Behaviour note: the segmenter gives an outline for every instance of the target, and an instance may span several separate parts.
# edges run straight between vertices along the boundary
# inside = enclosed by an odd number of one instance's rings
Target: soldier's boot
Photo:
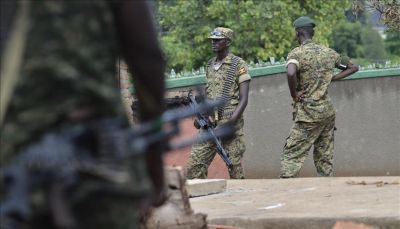
[[[229,174],[231,179],[245,179],[244,172],[243,173],[243,168],[240,163],[239,165],[233,165],[232,168],[229,169]]]

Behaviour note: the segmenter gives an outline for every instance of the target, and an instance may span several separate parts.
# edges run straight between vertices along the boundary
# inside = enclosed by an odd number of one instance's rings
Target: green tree
[[[385,48],[383,40],[377,31],[372,29],[371,27],[367,27],[363,29],[362,34],[362,43],[364,47],[364,58],[368,60],[370,60],[374,62],[382,61],[386,59],[386,55]]]
[[[388,32],[386,35],[385,44],[387,52],[391,55],[396,56],[400,59],[400,32]]]
[[[332,48],[338,52],[343,53],[347,55],[352,58],[362,58],[364,55],[364,48],[362,44],[362,38],[361,40],[362,32],[362,26],[359,22],[351,23],[347,22],[345,23],[341,23],[333,30],[332,35]]]
[[[385,46],[383,40],[377,31],[373,29],[370,24],[362,24],[358,22],[353,23],[345,22],[339,24],[334,30],[332,34],[331,39],[332,48],[336,50],[337,52],[345,54],[352,58],[360,58],[365,59],[369,61],[373,61],[382,60],[386,58]]]
[[[400,31],[400,0],[352,0],[352,7],[354,14],[356,14],[361,11],[377,11],[380,15],[380,19],[383,24],[387,26],[390,31],[396,31],[396,32]]]
[[[336,1],[312,0],[223,0],[157,0],[158,19],[162,33],[161,39],[168,59],[168,67],[179,71],[202,67],[212,55],[210,44],[206,37],[213,28],[219,26],[229,27],[235,31],[235,35],[231,51],[249,61],[266,60],[272,56],[278,58],[287,55],[288,51],[296,46],[295,35],[292,25],[293,20],[300,16],[305,15],[311,16],[317,23],[315,39],[326,46],[334,25],[345,19],[344,10],[350,7],[350,2],[346,0]]]

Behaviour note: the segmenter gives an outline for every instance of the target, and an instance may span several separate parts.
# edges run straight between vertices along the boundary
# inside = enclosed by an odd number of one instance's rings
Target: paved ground
[[[239,228],[294,228],[317,229],[332,228],[336,221],[350,221],[363,223],[381,228],[400,228],[400,177],[395,176],[391,177],[346,177],[324,178],[302,178],[279,180],[281,179],[268,179],[228,180],[226,192],[200,197],[191,198],[190,203],[195,212],[207,213],[209,223],[235,226]]]

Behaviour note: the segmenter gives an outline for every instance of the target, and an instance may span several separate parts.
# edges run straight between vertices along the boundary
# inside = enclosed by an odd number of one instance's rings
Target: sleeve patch
[[[239,69],[239,75],[245,74],[247,71],[245,67],[241,67],[243,68]]]

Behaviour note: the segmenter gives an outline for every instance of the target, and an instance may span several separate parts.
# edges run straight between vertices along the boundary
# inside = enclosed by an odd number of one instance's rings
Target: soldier
[[[312,39],[314,32],[315,22],[308,17],[303,16],[295,20],[293,24],[296,32],[296,36],[300,46],[294,49],[288,54],[287,60],[287,78],[291,96],[293,100],[294,113],[293,114],[294,124],[286,141],[281,158],[281,178],[291,178],[297,176],[302,166],[310,148],[314,145],[314,162],[319,176],[333,176],[333,147],[335,120],[335,110],[327,92],[329,86],[332,81],[342,79],[358,71],[358,66],[352,64],[348,57],[339,55],[338,53],[331,49],[315,43]],[[334,68],[342,69],[340,73],[334,75]]]
[[[9,163],[16,155],[41,139],[46,133],[59,131],[65,128],[83,127],[97,128],[89,125],[99,119],[111,118],[124,115],[115,69],[117,57],[121,53],[133,73],[135,81],[135,89],[140,102],[140,120],[145,121],[159,117],[162,111],[162,100],[164,92],[164,61],[147,2],[143,1],[20,1],[22,6],[16,18],[18,28],[26,27],[25,32],[26,42],[20,68],[20,78],[16,85],[13,95],[10,100],[1,130],[1,164]],[[148,205],[160,205],[165,198],[164,178],[160,144],[154,144],[146,155],[134,161],[126,161],[118,167],[117,171],[130,176],[122,182],[115,180],[85,178],[81,185],[68,194],[68,202],[72,207],[71,213],[77,222],[68,220],[68,216],[52,198],[55,192],[64,197],[65,192],[58,187],[51,188],[49,192],[36,193],[29,202],[32,206],[32,216],[25,228],[75,228],[78,224],[79,228],[138,228],[138,200],[146,199]],[[81,143],[95,152],[97,148],[89,140]],[[14,78],[2,75],[2,82]],[[125,125],[129,126],[125,117]],[[54,204],[59,206],[54,209]]]
[[[208,38],[211,40],[212,50],[216,53],[216,57],[209,60],[206,69],[206,78],[207,82],[205,88],[207,97],[211,99],[221,97],[226,100],[226,105],[222,108],[215,112],[214,117],[209,118],[218,125],[229,122],[235,125],[236,130],[234,138],[228,141],[222,143],[232,162],[233,166],[229,171],[230,177],[236,179],[244,179],[244,172],[241,164],[241,160],[245,151],[245,144],[243,138],[243,125],[244,123],[242,115],[247,105],[249,86],[251,78],[248,72],[248,68],[245,61],[229,52],[229,48],[231,44],[233,36],[233,31],[228,28],[219,27],[214,29]],[[187,175],[188,179],[202,178],[203,179],[207,178],[208,167],[216,154],[215,144],[207,142],[205,143],[195,144],[192,148],[187,169]],[[199,130],[200,135],[203,130]]]

